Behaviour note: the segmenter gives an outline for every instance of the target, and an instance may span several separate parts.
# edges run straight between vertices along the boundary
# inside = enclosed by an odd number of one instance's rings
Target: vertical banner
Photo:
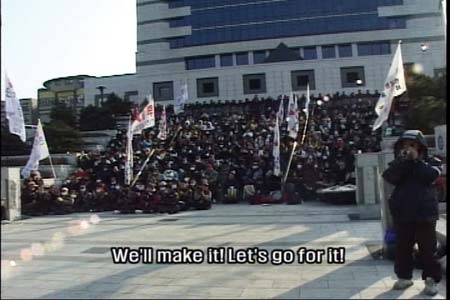
[[[127,133],[126,157],[125,166],[125,172],[124,176],[126,185],[130,185],[132,180],[133,174],[133,154],[132,141],[133,137],[132,126],[131,118],[130,117]]]
[[[6,74],[5,77],[5,107],[6,117],[8,121],[9,125],[9,129],[10,133],[19,136],[24,143],[26,140],[26,133],[24,120],[23,111],[18,98],[17,97],[13,86],[10,80]]]
[[[273,150],[274,166],[274,175],[276,176],[280,176],[281,174],[280,154],[280,138],[279,121],[277,117],[274,132]]]
[[[50,156],[49,152],[48,147],[43,129],[39,118],[34,140],[32,150],[28,161],[22,171],[22,176],[27,179],[30,175],[31,171],[38,170],[39,166],[39,161],[46,158]]]
[[[385,81],[384,88],[377,103],[375,107],[375,111],[378,116],[372,128],[373,131],[377,130],[388,119],[394,97],[400,96],[402,94],[406,91],[406,87],[404,73],[403,61],[401,53],[401,42],[399,41],[396,51],[387,76]]]
[[[184,82],[181,86],[179,96],[178,94],[175,100],[174,111],[175,114],[178,114],[184,111],[184,107],[186,102],[187,102],[189,96],[188,95],[188,87],[187,82]]]
[[[287,117],[288,124],[288,128],[289,136],[294,139],[297,139],[297,137],[299,129],[299,122],[298,118],[299,116],[297,99],[294,93],[292,93],[290,99],[289,98],[288,113],[288,119]]]
[[[167,138],[167,124],[166,111],[166,107],[167,106],[163,105],[163,109],[160,122],[159,127],[158,139],[162,140],[166,140]]]

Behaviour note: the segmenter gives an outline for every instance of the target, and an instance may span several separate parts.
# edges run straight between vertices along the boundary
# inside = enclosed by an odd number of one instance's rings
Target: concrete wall
[[[21,193],[20,168],[7,168],[1,167],[1,202],[6,208],[7,220],[12,221],[19,220],[21,217]]]

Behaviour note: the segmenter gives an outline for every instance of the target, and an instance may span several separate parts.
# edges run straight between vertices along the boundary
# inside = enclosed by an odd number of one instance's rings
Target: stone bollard
[[[1,168],[1,199],[4,204],[6,208],[6,216],[7,220],[12,221],[21,220],[21,187],[20,172],[20,168],[5,168]]]

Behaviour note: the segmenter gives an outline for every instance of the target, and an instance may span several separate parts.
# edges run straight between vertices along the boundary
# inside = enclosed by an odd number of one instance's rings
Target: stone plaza
[[[65,299],[118,299],[231,298],[328,299],[370,299],[427,298],[421,292],[424,286],[420,276],[420,270],[415,271],[414,285],[405,291],[395,291],[391,289],[395,279],[392,261],[378,258],[376,254],[381,247],[382,237],[380,220],[351,220],[348,215],[357,212],[356,206],[346,205],[335,206],[318,202],[308,202],[301,205],[264,205],[252,206],[245,204],[226,205],[217,204],[209,211],[190,211],[172,215],[163,214],[155,215],[117,215],[110,212],[38,217],[2,225],[2,269],[1,292],[2,298]],[[110,247],[129,247],[133,249],[148,247],[155,249],[180,249],[184,247],[205,250],[209,247],[232,247],[236,250],[256,247],[267,251],[292,249],[295,253],[301,246],[310,249],[345,248],[345,264],[328,264],[326,258],[322,263],[306,264],[295,263],[278,265],[253,263],[197,264],[116,264],[112,262]],[[438,295],[433,298],[446,299],[445,276]]]

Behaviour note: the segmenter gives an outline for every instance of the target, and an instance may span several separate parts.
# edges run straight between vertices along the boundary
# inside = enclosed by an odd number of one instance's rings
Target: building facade
[[[38,90],[38,115],[42,122],[50,122],[50,114],[51,110],[55,105],[64,103],[68,107],[74,109],[78,115],[80,110],[85,106],[85,94],[84,89],[86,78],[95,78],[87,75],[77,75],[79,76],[74,76],[51,79],[43,83],[44,87]]]
[[[294,91],[304,95],[308,82],[312,94],[355,93],[359,90],[373,92],[381,90],[398,41],[402,40],[403,62],[432,77],[446,67],[445,30],[440,0],[320,0],[172,0],[151,1],[147,0],[137,0],[137,33],[136,74],[89,78],[85,80],[86,104],[95,104],[100,96],[98,86],[104,86],[108,92],[140,102],[150,93],[158,101],[170,103],[178,94],[183,83],[188,82],[189,101],[232,100],[270,96],[274,97]]]

